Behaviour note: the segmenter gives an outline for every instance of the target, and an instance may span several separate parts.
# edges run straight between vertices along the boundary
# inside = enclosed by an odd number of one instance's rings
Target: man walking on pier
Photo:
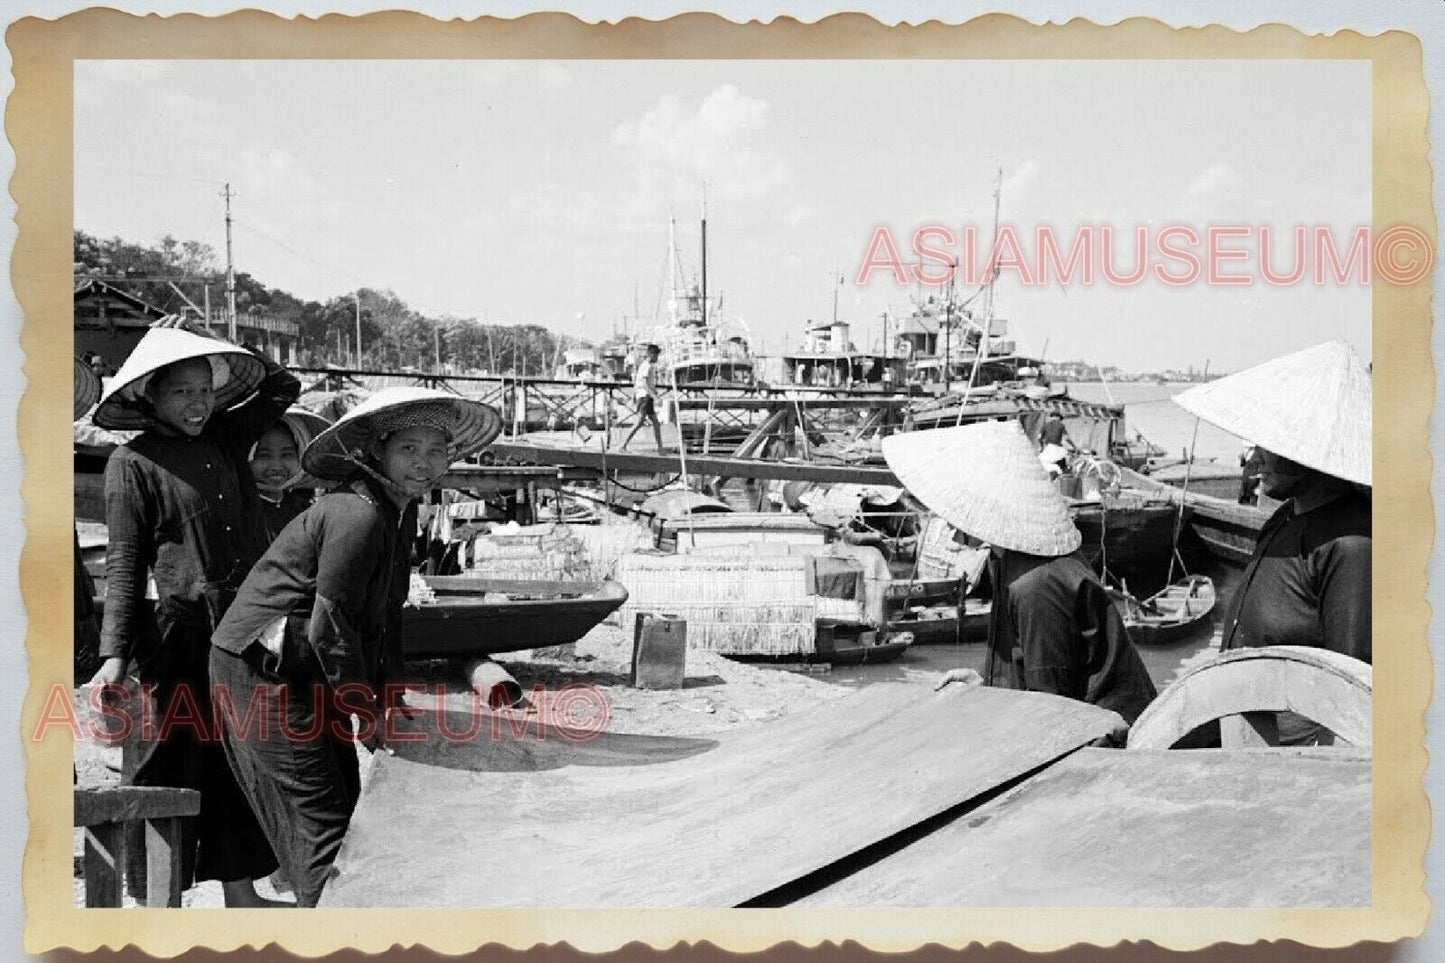
[[[646,422],[651,422],[658,452],[663,451],[663,445],[660,421],[656,409],[658,400],[657,379],[657,365],[661,350],[656,344],[649,344],[646,350],[647,357],[639,363],[634,373],[634,392],[637,403],[638,419],[622,444],[620,449],[625,451],[633,438]]]

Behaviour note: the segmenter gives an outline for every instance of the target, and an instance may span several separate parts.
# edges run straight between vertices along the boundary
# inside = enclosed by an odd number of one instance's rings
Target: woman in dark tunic
[[[1258,534],[1255,550],[1228,604],[1221,641],[1222,649],[1284,645],[1325,648],[1368,663],[1372,660],[1372,548],[1371,455],[1372,393],[1369,374],[1351,347],[1339,341],[1314,346],[1181,393],[1173,399],[1191,413],[1253,443],[1260,456],[1261,488],[1268,497],[1284,500]],[[1280,744],[1310,744],[1333,741],[1330,732],[1291,712],[1278,714]]]
[[[254,485],[245,460],[248,449],[299,394],[299,381],[262,355],[187,330],[178,319],[147,331],[114,379],[93,419],[101,427],[142,432],[113,453],[106,467],[107,589],[100,643],[101,666],[93,683],[120,684],[130,663],[143,687],[151,687],[160,724],[156,741],[137,740],[138,766],[131,779],[134,785],[192,788],[202,793],[200,817],[186,823],[182,854],[182,880],[221,880],[227,906],[265,906],[251,882],[272,872],[275,862],[211,732],[206,663],[210,635],[265,543]],[[153,577],[157,597],[154,621],[147,595],[147,577]],[[144,863],[131,866],[132,885],[138,885]]]
[[[293,407],[286,412],[278,422],[267,430],[252,448],[249,459],[250,469],[258,491],[263,522],[269,544],[292,519],[299,515],[314,502],[314,491],[319,485],[317,481],[306,476],[300,466],[300,455],[310,440],[330,425],[324,418],[299,407]]]
[[[74,528],[74,671],[77,679],[88,677],[98,669],[99,627],[95,615],[93,580],[84,566],[78,539],[78,528]],[[101,382],[94,370],[79,358],[74,357],[74,421],[79,421],[98,401],[101,391]]]
[[[384,743],[392,701],[386,686],[402,681],[401,609],[408,592],[411,544],[416,534],[416,500],[435,487],[452,461],[478,450],[500,431],[500,416],[487,406],[429,389],[388,389],[345,415],[313,441],[303,454],[303,466],[313,477],[343,482],[287,526],[252,571],[213,639],[210,668],[216,699],[233,703],[236,712],[220,717],[228,758],[302,906],[316,905],[359,795],[358,767],[349,716],[358,717],[357,738],[373,751]]]
[[[1130,725],[1157,693],[1117,611],[1097,576],[1077,552],[1082,539],[1055,484],[1049,479],[1018,421],[1008,421],[894,435],[884,440],[883,452],[890,467],[913,495],[960,530],[989,544],[993,602],[989,628],[989,653],[983,677],[967,669],[948,674],[944,680],[983,681],[990,685],[1055,694],[1114,710]]]

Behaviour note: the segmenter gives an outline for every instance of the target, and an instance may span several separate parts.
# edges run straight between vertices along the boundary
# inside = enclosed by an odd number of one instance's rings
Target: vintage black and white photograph
[[[1372,286],[1416,284],[1429,272],[1434,224],[1386,230],[1372,221],[1371,64],[1357,60],[329,60],[97,59],[74,63],[74,542],[74,906],[414,908],[941,907],[1368,908],[1372,892]]]

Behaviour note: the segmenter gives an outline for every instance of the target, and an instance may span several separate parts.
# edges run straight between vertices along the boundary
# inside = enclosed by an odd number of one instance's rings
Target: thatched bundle
[[[557,523],[521,527],[475,536],[464,556],[468,574],[487,578],[568,581],[599,581],[614,577],[619,557],[651,544],[646,528],[634,523],[596,526],[573,526]]]
[[[686,620],[689,647],[725,654],[780,655],[808,654],[814,652],[819,599],[809,593],[806,558],[800,556],[739,554],[727,555],[703,554],[681,555],[627,554],[619,560],[616,578],[628,589],[629,599],[620,612],[622,626],[633,626],[637,612],[673,615]]]

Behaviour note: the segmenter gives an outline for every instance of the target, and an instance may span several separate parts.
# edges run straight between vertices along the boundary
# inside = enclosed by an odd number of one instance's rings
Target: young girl
[[[385,685],[402,680],[401,611],[409,587],[411,543],[416,533],[416,500],[437,486],[450,464],[489,443],[500,430],[500,418],[493,408],[430,389],[398,388],[383,390],[316,437],[302,454],[302,467],[315,478],[343,482],[286,527],[248,577],[213,638],[210,667],[216,698],[231,701],[236,712],[221,717],[226,754],[302,906],[315,906],[359,795],[358,767],[349,716],[359,717],[358,738],[373,750],[383,745],[386,722]]]
[[[312,438],[328,427],[329,421],[302,408],[293,407],[284,414],[281,420],[267,430],[253,447],[250,456],[250,469],[258,491],[263,522],[269,544],[289,522],[312,504],[315,479],[309,479],[301,469],[300,455]]]
[[[192,788],[202,792],[201,815],[187,824],[182,851],[182,879],[220,879],[228,907],[264,905],[251,882],[270,873],[276,864],[211,732],[207,661],[208,641],[241,582],[266,545],[254,485],[246,460],[247,451],[300,393],[297,379],[265,357],[190,330],[183,319],[162,320],[141,339],[111,383],[92,419],[99,427],[142,432],[113,453],[106,467],[107,589],[100,643],[101,667],[92,682],[118,685],[132,662],[142,685],[152,688],[160,723],[158,740],[137,744],[140,759],[131,781],[136,785]],[[137,858],[130,868],[133,888],[143,879],[144,862]],[[153,578],[157,595],[154,621],[147,595],[147,578]]]

